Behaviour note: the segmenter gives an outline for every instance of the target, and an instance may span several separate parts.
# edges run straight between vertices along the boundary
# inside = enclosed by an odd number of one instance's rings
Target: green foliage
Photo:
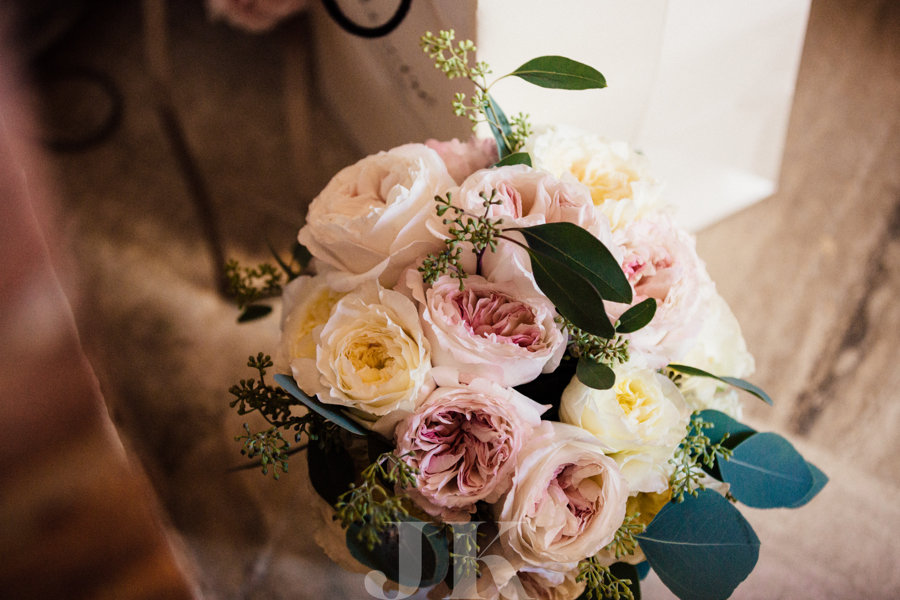
[[[257,301],[279,296],[282,292],[282,274],[277,267],[268,263],[263,263],[254,268],[250,267],[243,267],[235,260],[229,260],[224,267],[226,280],[228,284],[227,292],[235,301],[241,310]]]
[[[598,89],[606,87],[606,82],[604,77],[599,71],[585,64],[560,56],[543,56],[530,60],[509,74],[518,77],[540,87],[573,90]]]
[[[655,299],[651,297],[628,309],[620,318],[615,327],[617,333],[633,333],[643,328],[651,322],[656,312],[657,307],[657,303]]]
[[[335,509],[342,526],[346,528],[353,524],[359,526],[358,540],[364,543],[370,551],[380,542],[380,535],[402,516],[407,516],[408,512],[402,503],[406,495],[394,495],[382,485],[381,481],[404,488],[416,486],[415,475],[419,472],[391,452],[383,454],[361,473],[362,482],[358,485],[351,485],[351,489],[339,497]]]
[[[511,166],[514,165],[523,164],[529,167],[532,167],[532,163],[530,155],[526,152],[516,152],[518,153],[511,154],[494,164],[493,167]]]
[[[478,553],[477,530],[479,522],[470,522],[468,523],[455,523],[452,527],[448,526],[453,536],[453,550],[450,554],[455,570],[455,581],[461,581],[473,577],[481,577],[480,568],[478,564]]]
[[[297,400],[313,413],[326,420],[336,433],[339,427],[357,435],[368,435],[369,431],[358,424],[353,420],[339,407],[335,405],[327,405],[318,400],[315,396],[309,396],[300,389],[292,377],[280,373],[273,376],[277,383],[291,396]]]
[[[673,496],[673,502],[683,502],[685,494],[697,497],[699,490],[705,490],[705,486],[699,482],[706,475],[701,465],[712,468],[718,456],[728,461],[734,453],[722,444],[730,437],[727,433],[715,444],[711,443],[710,439],[703,431],[715,426],[712,422],[704,421],[699,411],[692,414],[691,419],[687,427],[688,433],[670,461],[675,465],[675,469],[670,479],[670,486]]]
[[[642,534],[646,529],[646,525],[636,521],[640,516],[640,512],[635,514],[626,516],[624,522],[616,532],[613,540],[610,544],[606,546],[606,549],[614,552],[617,559],[627,555],[633,555],[638,543],[634,536]]]
[[[487,122],[495,136],[501,158],[519,151],[524,145],[526,139],[531,133],[531,128],[528,122],[528,115],[521,113],[508,122],[499,107],[490,95],[489,90],[492,84],[488,84],[487,75],[493,73],[485,62],[474,62],[469,66],[469,55],[477,50],[472,40],[463,40],[454,44],[455,36],[454,30],[442,31],[436,36],[429,31],[421,38],[420,44],[424,52],[435,61],[435,67],[445,73],[449,79],[466,78],[476,85],[476,92],[470,97],[462,93],[457,93],[452,104],[454,112],[457,116],[466,116],[472,123],[474,130],[480,122]]]
[[[248,360],[247,366],[258,371],[259,380],[253,378],[240,380],[239,384],[231,387],[228,391],[236,398],[230,404],[231,409],[237,407],[238,414],[243,415],[257,411],[272,425],[289,419],[291,407],[296,404],[293,398],[282,389],[268,384],[265,380],[266,370],[274,365],[270,357],[260,352],[256,357],[250,356]]]
[[[744,380],[737,378],[724,376],[720,377],[697,368],[685,365],[675,364],[669,364],[666,369],[677,371],[685,375],[705,377],[715,379],[721,382],[748,392],[761,399],[771,406],[774,405],[773,400],[760,388]]]
[[[477,274],[481,275],[481,266],[484,253],[489,249],[493,252],[497,247],[497,240],[502,232],[499,228],[503,220],[489,218],[490,207],[501,203],[501,200],[495,200],[498,191],[493,190],[489,198],[483,191],[480,195],[483,200],[484,213],[478,216],[452,205],[452,197],[449,192],[445,198],[435,196],[437,216],[443,216],[450,210],[456,215],[453,219],[445,218],[443,223],[449,225],[449,239],[444,240],[448,247],[445,251],[427,256],[418,270],[423,274],[424,281],[430,285],[434,284],[441,275],[447,274],[460,281],[460,290],[464,287],[463,280],[469,275],[458,265],[463,251],[461,244],[466,243],[471,244],[473,253],[477,255]]]
[[[287,474],[288,466],[287,460],[289,455],[290,443],[283,439],[283,433],[273,426],[263,432],[251,433],[248,423],[244,423],[246,434],[241,436],[236,436],[235,441],[245,440],[241,453],[251,459],[259,458],[262,466],[262,474],[267,476],[270,463],[273,468],[273,476],[275,480],[279,479],[278,469]]]
[[[593,600],[602,600],[606,599],[619,600],[634,600],[634,595],[630,588],[631,580],[627,579],[620,579],[612,574],[609,567],[601,565],[596,557],[590,557],[580,563],[580,571],[575,581],[584,581],[588,584],[585,593],[586,597]]]
[[[613,368],[628,361],[629,357],[628,347],[629,341],[618,335],[611,338],[605,338],[587,332],[576,326],[563,316],[558,316],[555,320],[563,325],[563,331],[569,334],[569,352],[576,357],[582,357],[598,363],[601,363]]]

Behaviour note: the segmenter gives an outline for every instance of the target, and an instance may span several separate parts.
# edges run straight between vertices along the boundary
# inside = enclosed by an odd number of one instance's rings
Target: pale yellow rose
[[[346,294],[334,291],[327,283],[324,274],[315,276],[300,276],[284,287],[282,310],[282,335],[277,353],[276,367],[279,372],[293,372],[293,363],[299,359],[316,359],[316,346],[312,333],[317,326],[323,325],[328,321],[333,307]]]

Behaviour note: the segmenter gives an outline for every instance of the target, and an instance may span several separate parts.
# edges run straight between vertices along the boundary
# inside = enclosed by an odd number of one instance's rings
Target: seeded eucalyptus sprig
[[[451,193],[447,193],[446,197],[435,196],[437,216],[443,216],[449,211],[453,211],[456,216],[452,219],[447,218],[442,222],[449,225],[449,239],[444,240],[448,248],[439,253],[428,255],[419,269],[426,284],[433,285],[441,275],[447,274],[460,281],[460,291],[464,288],[463,279],[469,277],[459,263],[463,250],[461,244],[470,242],[477,261],[476,274],[481,275],[483,257],[487,249],[497,251],[497,240],[501,234],[499,226],[503,223],[503,219],[493,219],[488,216],[491,206],[501,204],[502,200],[496,200],[497,190],[493,190],[489,198],[484,192],[479,193],[483,201],[484,213],[478,216],[452,205]]]
[[[224,267],[226,278],[228,283],[227,292],[235,301],[238,307],[242,309],[257,301],[280,296],[282,292],[282,272],[274,265],[267,263],[262,263],[255,267],[244,267],[236,260],[229,260]]]
[[[248,423],[243,424],[245,435],[235,437],[235,441],[245,440],[241,453],[251,459],[259,458],[263,476],[268,474],[269,464],[273,469],[273,476],[276,481],[280,478],[278,469],[287,474],[288,468],[288,460],[290,448],[290,443],[284,440],[282,432],[273,426],[263,432],[251,433]]]
[[[607,550],[614,551],[616,559],[633,554],[638,544],[635,536],[642,534],[646,529],[646,525],[635,521],[640,517],[640,513],[635,513],[626,517],[623,523],[616,532],[613,541],[604,548]]]
[[[633,582],[629,579],[619,579],[611,572],[609,567],[601,565],[596,557],[591,557],[579,563],[580,571],[575,580],[579,582],[583,581],[587,582],[586,593],[588,599],[595,600],[634,600],[634,595],[629,586]]]
[[[435,67],[445,73],[449,79],[464,78],[469,79],[477,87],[470,99],[465,93],[457,93],[452,104],[454,112],[457,116],[466,116],[472,123],[473,131],[481,121],[488,123],[497,140],[501,158],[520,150],[531,133],[531,128],[528,122],[528,115],[520,113],[509,121],[489,93],[490,88],[497,80],[489,84],[486,75],[493,73],[487,63],[474,61],[469,65],[469,55],[477,50],[472,40],[461,40],[454,45],[455,31],[442,31],[436,36],[430,32],[421,37],[420,44],[424,52],[435,61]]]
[[[670,488],[672,489],[673,501],[682,502],[686,493],[697,498],[698,491],[707,489],[700,481],[706,474],[701,465],[711,468],[715,464],[716,458],[720,457],[727,461],[733,456],[733,451],[723,446],[723,442],[730,436],[727,432],[717,444],[711,444],[709,437],[704,434],[704,429],[714,428],[714,423],[703,420],[698,410],[692,414],[688,427],[688,434],[684,439],[670,462],[675,465],[675,469],[670,479]]]
[[[613,368],[628,361],[629,357],[629,341],[620,335],[610,338],[604,338],[586,332],[576,326],[562,316],[557,316],[556,321],[563,325],[563,330],[570,335],[570,353],[575,357],[588,359],[598,363],[601,363]]]
[[[402,502],[407,496],[403,494],[394,495],[381,484],[382,480],[390,484],[398,485],[402,488],[416,487],[415,475],[420,472],[390,452],[381,455],[361,473],[362,482],[358,485],[351,484],[350,490],[338,497],[336,508],[337,517],[345,529],[354,523],[360,527],[358,539],[364,543],[370,551],[381,541],[381,534],[408,513]]]

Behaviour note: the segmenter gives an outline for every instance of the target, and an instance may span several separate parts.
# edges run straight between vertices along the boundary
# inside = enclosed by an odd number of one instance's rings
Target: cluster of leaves
[[[612,573],[610,567],[601,565],[596,557],[590,557],[579,564],[580,569],[576,579],[577,582],[586,581],[586,597],[593,600],[634,600],[634,594],[630,587],[634,583],[629,579],[621,579]]]
[[[407,497],[403,494],[397,495],[386,489],[382,482],[402,488],[416,487],[415,475],[419,472],[391,452],[386,452],[380,456],[362,472],[360,485],[351,484],[350,489],[339,497],[336,506],[337,517],[345,529],[354,524],[359,525],[358,538],[370,551],[380,542],[382,533],[408,513],[402,502]]]
[[[640,517],[640,513],[635,513],[626,517],[623,523],[616,532],[613,541],[605,548],[615,553],[616,559],[633,554],[638,544],[635,536],[642,534],[646,529],[646,525],[640,522],[636,522]]]
[[[443,221],[445,225],[450,225],[448,232],[450,237],[445,242],[448,248],[439,253],[428,255],[418,270],[423,273],[423,280],[430,285],[435,283],[441,275],[446,274],[459,280],[461,291],[464,286],[463,281],[468,275],[459,263],[463,251],[462,244],[470,243],[477,260],[476,274],[480,275],[483,257],[486,250],[496,251],[497,241],[501,234],[499,227],[502,223],[502,219],[493,219],[488,216],[492,205],[501,204],[502,200],[496,200],[497,191],[493,190],[489,198],[483,191],[480,195],[483,200],[484,213],[480,216],[471,214],[463,209],[452,205],[452,195],[448,192],[445,198],[435,196],[437,214],[442,217],[449,211],[453,211],[456,216],[452,219],[447,218]]]
[[[675,465],[675,469],[670,479],[670,486],[673,496],[673,501],[682,502],[686,494],[696,497],[700,491],[707,488],[699,481],[707,475],[701,465],[712,468],[718,456],[728,461],[734,453],[722,443],[729,437],[727,433],[717,443],[712,443],[709,437],[705,434],[705,430],[715,427],[713,422],[704,421],[699,411],[693,413],[687,427],[688,433],[677,450],[670,462]]]
[[[479,522],[470,522],[468,523],[456,523],[448,527],[453,537],[453,550],[450,554],[455,570],[455,581],[461,581],[473,577],[480,577],[480,568],[478,564],[478,553],[479,549],[477,539]]]
[[[275,265],[267,263],[262,263],[255,267],[242,267],[237,260],[229,260],[224,267],[228,285],[227,292],[235,301],[239,308],[243,309],[258,301],[279,296],[282,292],[282,274]]]
[[[263,475],[267,475],[269,464],[273,466],[273,476],[277,481],[280,477],[278,471],[279,467],[282,472],[287,474],[290,443],[284,440],[282,432],[273,426],[266,430],[256,433],[251,433],[248,423],[244,423],[246,434],[242,436],[236,436],[235,441],[245,440],[241,453],[251,459],[259,457]]]

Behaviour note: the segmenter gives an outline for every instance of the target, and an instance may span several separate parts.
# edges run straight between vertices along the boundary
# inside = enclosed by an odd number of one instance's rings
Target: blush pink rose
[[[292,14],[302,11],[308,6],[310,0],[207,0],[207,11],[211,19],[222,18],[234,26],[253,33],[259,33],[269,30],[279,22]]]
[[[477,501],[495,502],[509,489],[519,452],[534,428],[540,424],[540,414],[547,409],[512,389],[502,387],[491,381],[458,373],[450,369],[437,368],[431,371],[438,386],[414,414],[399,423],[395,431],[397,445],[396,454],[419,471],[416,488],[407,489],[414,501],[430,514],[453,520],[467,520]]]
[[[487,168],[496,163],[499,159],[496,143],[493,139],[479,139],[472,137],[468,142],[464,143],[455,138],[449,141],[444,142],[433,139],[426,140],[425,145],[438,153],[446,165],[448,171],[457,183],[461,183],[474,172]]]
[[[450,367],[495,381],[503,386],[511,387],[532,381],[541,373],[555,371],[565,350],[565,337],[554,320],[555,308],[524,277],[502,282],[492,282],[474,274],[464,280],[464,289],[460,291],[458,280],[444,275],[431,287],[425,285],[419,272],[409,269],[406,282],[418,304],[421,323],[432,348],[433,365]]]
[[[605,455],[607,448],[581,428],[545,420],[534,432],[530,441],[520,454],[512,488],[494,508],[497,522],[514,524],[500,537],[504,546],[525,565],[563,572],[576,568],[578,562],[595,554],[610,543],[624,519],[629,489],[614,460]]]
[[[657,312],[649,325],[630,335],[630,352],[642,356],[649,368],[657,369],[683,358],[693,345],[704,323],[715,287],[696,251],[694,238],[666,216],[657,214],[633,221],[615,233],[615,237],[624,254],[623,270],[634,290],[633,305],[651,297],[657,299]],[[606,303],[610,316],[616,319],[629,307],[622,304]]]

